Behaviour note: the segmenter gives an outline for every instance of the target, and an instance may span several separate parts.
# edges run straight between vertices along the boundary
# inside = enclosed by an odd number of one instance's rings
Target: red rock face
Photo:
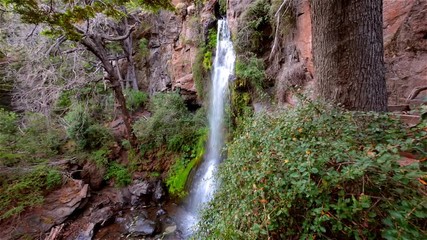
[[[427,1],[394,1],[390,0],[384,2],[384,26],[385,52],[386,74],[389,96],[389,104],[399,104],[404,103],[411,92],[415,87],[427,86]],[[420,94],[418,98],[421,100],[427,96],[426,92]]]
[[[390,0],[384,0],[384,38],[385,52],[386,76],[389,98],[389,104],[400,104],[405,103],[406,99],[414,88],[427,85],[427,1],[411,0],[402,1]],[[294,41],[300,53],[300,60],[305,63],[307,68],[310,73],[314,71],[312,59],[310,6],[307,0],[305,0],[299,5],[297,23],[297,29],[295,34]],[[425,92],[417,98],[422,98],[426,96]]]

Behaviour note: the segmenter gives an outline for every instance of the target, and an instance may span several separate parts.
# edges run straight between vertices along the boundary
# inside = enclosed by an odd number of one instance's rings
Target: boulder
[[[81,175],[82,178],[85,183],[89,184],[90,188],[94,190],[100,190],[103,186],[104,181],[104,177],[106,170],[104,167],[98,167],[95,163],[91,162],[89,162],[84,165],[82,170]]]
[[[128,187],[129,190],[132,195],[139,197],[147,196],[152,194],[154,188],[154,184],[152,182],[145,180],[146,181],[138,182]]]
[[[150,236],[156,233],[156,228],[157,230],[156,224],[155,222],[148,219],[144,216],[140,215],[136,217],[126,225],[127,233],[133,236]]]
[[[156,184],[154,190],[154,192],[152,197],[155,203],[160,203],[165,199],[166,193],[163,183],[159,180]]]

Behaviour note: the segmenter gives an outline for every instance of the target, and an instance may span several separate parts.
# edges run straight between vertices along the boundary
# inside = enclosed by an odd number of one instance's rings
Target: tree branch
[[[55,43],[47,50],[46,55],[50,55],[53,50],[53,49],[58,48],[59,48],[60,45],[68,39],[63,35],[58,38],[57,39]]]
[[[120,41],[124,40],[129,37],[132,32],[135,31],[135,25],[134,25],[130,27],[125,34],[121,36],[113,37],[102,34],[101,37],[106,40],[111,41]]]

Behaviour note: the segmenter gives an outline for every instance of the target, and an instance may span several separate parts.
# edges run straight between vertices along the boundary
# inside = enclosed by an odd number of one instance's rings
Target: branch
[[[406,101],[409,102],[411,100],[416,98],[420,92],[425,91],[423,90],[427,90],[427,86],[420,86],[422,87],[417,87],[412,90],[408,97]]]
[[[57,38],[56,42],[47,50],[46,55],[50,55],[53,50],[53,49],[58,48],[59,48],[60,45],[67,40],[65,36],[63,35],[62,35],[58,38]]]
[[[124,35],[116,37],[113,37],[105,35],[101,35],[102,38],[109,41],[121,41],[127,39],[134,30],[135,32],[135,25],[132,25],[128,30],[127,28],[127,32]]]
[[[35,25],[33,29],[29,35],[24,39],[27,40],[34,34],[34,33],[38,26],[39,25]]]
[[[79,51],[83,51],[87,49],[84,48],[73,48],[75,49],[71,49],[66,51],[62,51],[61,54],[68,54]]]
[[[275,14],[275,17],[277,17],[277,21],[276,25],[274,41],[273,46],[270,53],[269,58],[269,60],[271,60],[273,56],[273,55],[276,51],[276,50],[278,43],[278,35],[280,23],[280,12],[285,5],[289,0],[283,0],[283,1],[279,8]],[[286,13],[288,8],[286,8],[285,13]]]

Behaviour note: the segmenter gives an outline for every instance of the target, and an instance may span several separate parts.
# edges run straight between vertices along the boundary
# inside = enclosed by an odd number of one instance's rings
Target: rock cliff
[[[412,90],[418,87],[427,86],[427,2],[418,0],[398,1],[384,0],[383,10],[384,18],[384,35],[386,76],[389,98],[389,104],[400,104],[405,103]],[[301,0],[294,3],[296,21],[292,30],[285,36],[280,36],[279,45],[273,56],[268,62],[267,72],[276,82],[276,91],[279,102],[292,101],[286,93],[288,88],[295,85],[313,86],[313,65],[311,47],[311,27],[310,6],[308,0]],[[239,32],[242,21],[242,13],[255,1],[245,0],[229,0],[227,15],[234,33]]]

